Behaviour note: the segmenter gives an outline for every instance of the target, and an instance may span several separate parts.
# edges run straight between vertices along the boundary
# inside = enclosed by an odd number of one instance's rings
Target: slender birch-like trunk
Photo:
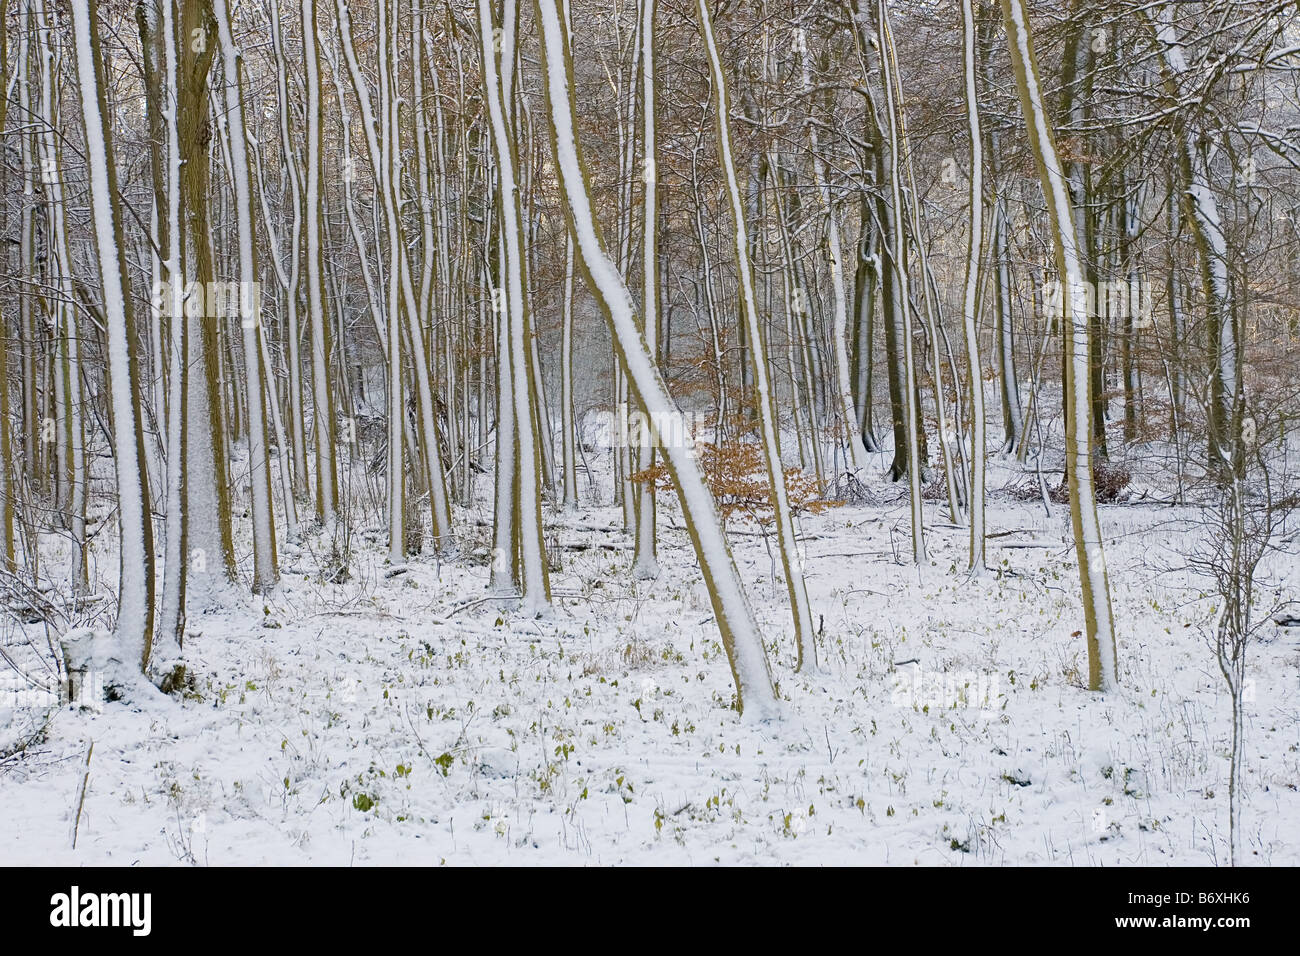
[[[970,532],[970,553],[969,564],[972,574],[982,574],[985,568],[985,495],[986,429],[983,374],[978,341],[979,280],[983,233],[983,138],[980,121],[976,77],[976,26],[972,0],[961,0],[964,41],[965,93],[970,150],[969,215],[967,245],[968,252],[963,293],[963,316],[970,382],[971,412],[971,476],[969,500]],[[942,395],[936,395],[936,401],[942,401]]]
[[[253,214],[253,198],[245,128],[244,84],[240,52],[235,46],[227,0],[215,0],[214,9],[222,53],[226,114],[229,132],[230,164],[235,206],[240,284],[240,318],[245,382],[247,398],[248,445],[253,533],[253,591],[258,592],[273,589],[278,578],[269,456],[267,446],[264,384],[260,340],[262,335],[261,292],[256,252],[256,235]]]
[[[640,73],[642,100],[643,204],[642,260],[642,328],[648,350],[654,356],[658,346],[659,298],[659,256],[658,233],[659,204],[656,131],[657,113],[655,63],[655,29],[658,0],[640,0],[640,22],[639,29],[641,44]],[[656,509],[654,479],[639,482],[637,489],[636,552],[633,568],[633,575],[642,580],[654,579],[659,573],[656,551]],[[651,469],[654,464],[654,449],[648,438],[648,423],[643,422],[639,431],[635,458],[637,470]],[[638,401],[638,410],[645,416],[644,403]],[[571,284],[571,267],[565,280]]]
[[[880,452],[880,446],[874,432],[874,360],[873,349],[877,316],[876,301],[880,286],[879,230],[871,215],[872,201],[864,194],[860,201],[860,223],[857,245],[857,259],[854,278],[854,305],[853,346],[850,357],[857,416],[864,446],[868,452]]]
[[[166,238],[162,273],[165,285],[156,290],[160,314],[167,317],[168,338],[167,359],[167,465],[165,474],[167,511],[163,590],[158,627],[157,658],[166,661],[180,657],[183,641],[188,570],[188,530],[186,464],[188,456],[188,324],[184,315],[185,282],[180,201],[181,158],[177,115],[179,68],[174,0],[159,0],[162,11],[160,26],[164,81],[159,87],[165,161],[165,189],[160,215],[161,232]]]
[[[103,75],[99,20],[95,4],[87,0],[70,0],[76,64],[85,133],[87,169],[92,207],[92,221],[107,332],[121,539],[118,613],[114,632],[121,663],[127,668],[144,671],[149,664],[154,610],[154,555],[144,443],[139,404],[140,378],[136,356],[136,330],[124,246],[114,149]]]
[[[780,454],[780,436],[766,347],[755,291],[754,271],[750,256],[747,225],[731,143],[728,94],[724,71],[714,36],[708,0],[699,0],[697,7],[702,34],[711,70],[716,112],[718,150],[732,212],[737,272],[744,324],[748,332],[764,456],[778,536],[778,543],[794,621],[799,667],[817,668],[813,625]],[[855,416],[847,405],[844,409],[847,431],[861,444]],[[841,283],[836,299],[844,295]],[[837,335],[844,327],[837,321]],[[833,259],[840,252],[837,248],[832,251]],[[847,361],[841,372],[847,373]]]
[[[899,155],[900,141],[899,137],[897,71],[888,13],[888,0],[880,0],[877,34],[882,68],[883,102],[891,167],[889,171],[891,198],[896,228],[892,261],[901,318],[901,354],[908,449],[907,459],[911,507],[911,525],[914,562],[919,565],[926,560],[922,506],[920,435],[922,427],[914,361],[906,243],[901,186],[902,164]]]
[[[1218,202],[1210,187],[1208,163],[1195,130],[1189,128],[1186,120],[1181,117],[1174,126],[1185,222],[1191,233],[1197,250],[1201,282],[1207,316],[1207,351],[1211,370],[1208,415],[1208,461],[1221,480],[1227,480],[1236,464],[1237,437],[1232,430],[1233,410],[1241,390],[1240,343],[1232,306],[1227,241]],[[1145,12],[1160,49],[1166,91],[1172,103],[1181,100],[1180,83],[1191,70],[1173,24],[1171,5],[1161,4]]]
[[[38,301],[35,295],[20,295],[19,300],[19,330],[22,347],[20,370],[24,460],[27,483],[35,492],[45,487],[46,480],[41,397],[39,392],[41,381],[39,356],[42,350],[38,325]],[[35,231],[36,227],[36,160],[33,134],[21,129],[18,133],[20,167],[23,181],[19,215],[19,261],[23,274],[36,275]],[[20,30],[16,74],[18,115],[29,117],[35,114],[31,90],[31,37],[35,32],[31,25],[32,11],[30,7],[20,12],[26,21]],[[37,572],[39,554],[29,555],[33,580]]]
[[[328,318],[323,272],[322,177],[323,173],[322,136],[323,111],[320,76],[320,44],[316,19],[317,0],[302,0],[301,4],[306,82],[306,163],[304,251],[309,325],[311,330],[311,352],[314,440],[316,464],[316,515],[322,525],[329,526],[335,519],[338,507],[338,491],[335,414],[331,368],[331,325]]]
[[[563,502],[564,510],[571,513],[577,511],[578,506],[576,445],[579,440],[576,428],[573,392],[574,272],[575,267],[573,238],[566,228],[565,237],[565,266],[563,298],[561,360],[561,394],[563,481]]]
[[[844,277],[840,219],[833,205],[828,175],[821,154],[816,125],[810,121],[807,126],[810,151],[819,198],[827,225],[828,264],[833,298],[832,349],[835,366],[835,380],[837,417],[847,452],[847,464],[852,471],[862,468],[867,461],[867,453],[860,428],[852,391],[846,338],[848,333],[848,303]],[[811,56],[805,44],[802,60],[802,75],[805,88],[811,89]]]
[[[543,53],[543,65],[553,151],[567,216],[589,286],[606,316],[620,363],[647,407],[652,425],[657,421],[680,421],[680,415],[640,330],[630,290],[606,250],[592,206],[585,168],[576,135],[572,63],[559,0],[534,0]],[[676,486],[687,528],[706,584],[735,681],[738,709],[760,719],[776,716],[777,708],[762,636],[719,523],[713,498],[686,443],[667,439],[657,427],[654,435]]]
[[[79,332],[75,318],[73,291],[74,268],[68,243],[62,148],[58,136],[60,87],[55,45],[52,41],[53,11],[47,9],[45,0],[35,0],[34,9],[38,33],[41,125],[36,138],[46,202],[48,260],[54,294],[50,299],[52,324],[57,343],[56,368],[57,389],[56,406],[61,409],[58,424],[59,469],[58,482],[62,524],[71,537],[71,582],[74,595],[84,594],[87,589],[86,523],[87,479]]]
[[[519,585],[525,612],[540,612],[550,605],[549,575],[542,531],[541,506],[541,472],[534,410],[537,406],[536,381],[529,371],[528,345],[531,325],[528,309],[526,248],[517,180],[518,165],[514,140],[509,128],[503,87],[500,80],[498,54],[493,45],[494,30],[489,0],[478,0],[485,96],[491,128],[497,178],[497,196],[501,214],[501,238],[503,251],[506,342],[510,356],[510,376],[502,379],[502,387],[510,389],[514,404],[515,479],[513,509],[517,517]],[[499,59],[514,58],[515,50],[503,44]],[[506,17],[514,13],[512,2],[507,4]]]
[[[11,429],[11,414],[9,388],[9,332],[5,315],[0,310],[0,338],[6,341],[5,347],[0,349],[0,570],[17,571],[17,558],[14,531],[14,503],[16,474],[13,468],[14,459]],[[9,73],[8,31],[0,28],[0,76],[7,77]],[[0,96],[0,137],[4,137],[9,103],[9,96]],[[8,6],[9,0],[0,0],[0,24],[7,24]],[[25,57],[20,63],[19,70],[25,66]]]
[[[268,4],[272,44],[276,62],[277,97],[281,155],[289,186],[288,201],[292,208],[290,230],[284,253],[289,269],[277,268],[285,298],[285,337],[288,390],[289,427],[291,445],[293,482],[296,493],[305,496],[310,494],[310,477],[307,462],[301,355],[301,321],[299,311],[299,293],[301,285],[302,193],[301,171],[297,145],[293,136],[292,103],[289,96],[290,66],[284,43],[279,0]]]
[[[1071,210],[1069,191],[1044,107],[1038,68],[1024,0],[1002,0],[1003,15],[1027,132],[1052,227],[1057,269],[1062,279],[1069,324],[1065,333],[1066,450],[1072,522],[1080,574],[1089,666],[1089,687],[1093,690],[1111,690],[1119,683],[1113,616],[1093,478],[1091,414],[1090,331],[1086,289]]]
[[[998,453],[1008,457],[1018,457],[1023,442],[1024,418],[1015,355],[1014,319],[1012,315],[1009,234],[1010,227],[1006,198],[999,194],[994,201],[992,233],[993,265],[993,306],[995,311],[994,336],[996,350],[1004,433],[1004,439]],[[1006,187],[999,183],[998,190]]]

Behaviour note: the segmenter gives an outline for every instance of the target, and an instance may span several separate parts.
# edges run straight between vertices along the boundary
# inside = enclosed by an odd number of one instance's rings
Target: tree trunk
[[[139,406],[140,380],[136,356],[136,333],[126,260],[111,127],[104,81],[98,17],[95,5],[87,0],[70,0],[75,45],[75,56],[86,139],[87,172],[93,209],[92,216],[109,349],[109,364],[121,536],[118,616],[115,625],[116,654],[125,669],[144,671],[149,664],[154,610],[154,556],[144,442]]]
[[[1093,479],[1091,414],[1090,329],[1085,282],[1072,218],[1068,188],[1052,133],[1044,111],[1040,82],[1024,0],[1002,0],[1003,15],[1030,145],[1052,226],[1057,269],[1062,281],[1069,323],[1065,336],[1066,448],[1071,514],[1077,559],[1079,564],[1089,666],[1089,685],[1092,690],[1111,690],[1119,683],[1113,617]]]
[[[631,293],[606,251],[594,213],[574,121],[572,64],[559,0],[534,0],[541,37],[552,147],[566,210],[588,284],[606,315],[619,360],[647,407],[652,421],[681,422],[680,416],[640,330]],[[656,425],[656,439],[678,492],[684,518],[702,571],[735,681],[738,709],[761,719],[776,715],[776,703],[761,633],[745,594],[730,549],[719,525],[712,497],[689,447],[670,441]]]

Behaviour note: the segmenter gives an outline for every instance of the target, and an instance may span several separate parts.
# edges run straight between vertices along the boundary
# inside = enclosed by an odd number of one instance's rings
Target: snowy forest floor
[[[552,573],[554,614],[527,621],[484,599],[488,529],[468,526],[474,556],[452,564],[419,557],[397,572],[385,565],[382,534],[356,534],[350,582],[324,584],[314,556],[328,541],[282,555],[283,585],[267,598],[235,596],[227,607],[190,619],[186,650],[197,683],[183,700],[53,711],[42,740],[0,762],[0,861],[11,864],[615,864],[1221,864],[1227,860],[1229,700],[1205,638],[1214,602],[1184,568],[1199,535],[1195,510],[1137,503],[1101,508],[1118,630],[1121,691],[1090,694],[1068,510],[998,494],[1007,472],[991,481],[989,575],[966,581],[967,533],[927,503],[929,566],[903,564],[909,553],[906,488],[874,483],[875,504],[838,507],[800,520],[822,672],[797,674],[779,558],[752,526],[733,523],[735,556],[766,635],[785,716],[769,725],[742,719],[733,708],[730,672],[674,498],[660,495],[660,578],[632,580],[630,543],[612,506],[546,517],[562,566]],[[1300,864],[1300,629],[1270,628],[1251,651],[1246,709],[1243,856],[1258,864]],[[0,727],[20,728],[45,719],[29,708],[0,708]],[[1275,567],[1272,580],[1294,592],[1295,562]],[[14,654],[18,639],[10,622],[5,640]]]

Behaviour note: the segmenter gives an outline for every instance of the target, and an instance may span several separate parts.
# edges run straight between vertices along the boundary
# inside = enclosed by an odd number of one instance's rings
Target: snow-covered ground
[[[736,559],[767,636],[783,717],[762,725],[733,710],[731,677],[674,499],[660,496],[660,579],[635,582],[619,510],[607,506],[547,519],[555,609],[548,619],[525,620],[486,600],[488,530],[461,514],[469,559],[440,565],[425,557],[397,570],[385,565],[382,533],[356,533],[351,580],[338,586],[320,580],[321,539],[282,555],[283,585],[269,598],[241,597],[225,610],[190,618],[186,652],[197,680],[186,699],[53,712],[42,741],[0,762],[0,862],[15,864],[665,863],[1194,865],[1226,862],[1229,704],[1204,636],[1214,603],[1182,568],[1199,535],[1193,510],[1135,503],[1101,509],[1118,627],[1122,690],[1104,696],[1088,692],[1081,613],[1066,510],[999,494],[1009,474],[995,470],[989,518],[991,575],[966,581],[966,530],[945,523],[939,502],[928,502],[930,565],[910,566],[905,489],[875,484],[876,504],[839,507],[799,521],[823,672],[797,674],[776,544],[733,522]],[[1245,755],[1243,855],[1259,864],[1300,864],[1300,629],[1272,628],[1250,654]],[[10,739],[40,718],[30,695],[9,696],[0,717]],[[24,647],[11,621],[4,636],[10,654],[39,652],[44,636]],[[1297,568],[1277,565],[1272,580],[1294,587]]]

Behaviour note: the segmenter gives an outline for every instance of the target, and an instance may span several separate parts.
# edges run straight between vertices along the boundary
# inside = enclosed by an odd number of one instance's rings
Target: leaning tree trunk
[[[1088,653],[1090,690],[1110,690],[1119,683],[1113,618],[1093,479],[1089,345],[1090,332],[1086,288],[1071,213],[1069,192],[1042,99],[1041,86],[1024,0],[1002,0],[1003,15],[1029,140],[1052,227],[1057,267],[1062,278],[1069,323],[1065,339],[1066,450],[1072,523],[1079,566]]]
[[[576,132],[572,64],[559,0],[534,0],[541,37],[551,141],[564,204],[590,290],[605,313],[619,361],[647,407],[655,437],[678,492],[684,518],[708,590],[735,681],[738,709],[761,719],[774,716],[777,708],[761,632],[746,596],[731,551],[719,525],[716,507],[690,446],[663,433],[663,423],[680,423],[681,417],[641,332],[630,290],[606,250],[592,206],[589,187]]]
[[[718,147],[733,217],[737,274],[744,323],[748,333],[766,469],[771,492],[780,553],[794,620],[799,668],[806,663],[813,669],[817,666],[812,617],[800,559],[780,454],[779,424],[767,353],[755,291],[754,272],[749,249],[748,232],[731,142],[728,93],[722,64],[714,37],[708,0],[698,0],[699,19],[712,74],[712,84],[715,95]],[[855,417],[847,405],[843,408],[846,431],[860,442]],[[842,282],[836,298],[843,299]],[[837,325],[837,335],[843,331],[842,325]],[[847,362],[841,372],[847,374]],[[836,247],[831,256],[839,255]]]

